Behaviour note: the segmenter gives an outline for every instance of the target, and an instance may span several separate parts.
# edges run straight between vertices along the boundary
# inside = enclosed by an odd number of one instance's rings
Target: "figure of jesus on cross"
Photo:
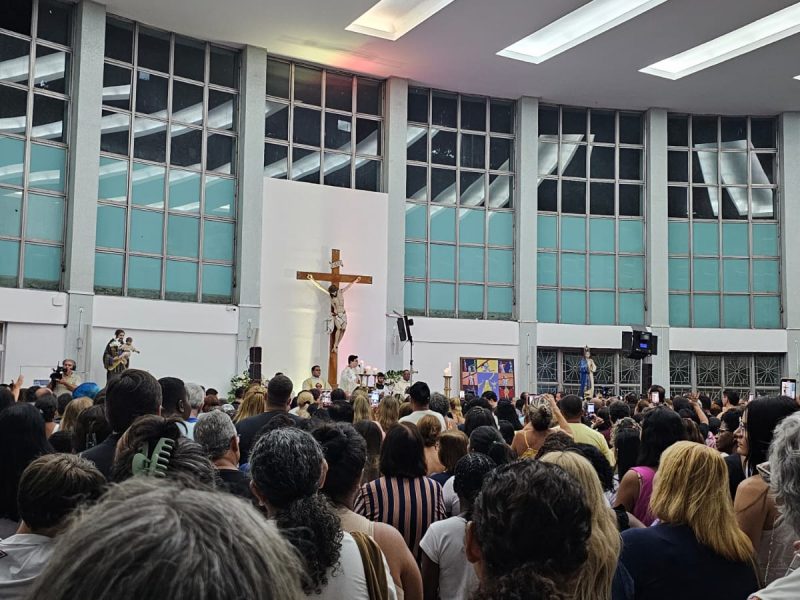
[[[347,318],[344,300],[344,294],[355,284],[360,282],[361,278],[358,277],[340,290],[337,285],[333,283],[326,289],[315,280],[313,275],[309,273],[306,278],[311,281],[314,286],[324,293],[329,294],[330,304],[330,308],[334,326],[333,333],[334,337],[331,351],[337,354],[339,344],[346,330],[347,324]]]

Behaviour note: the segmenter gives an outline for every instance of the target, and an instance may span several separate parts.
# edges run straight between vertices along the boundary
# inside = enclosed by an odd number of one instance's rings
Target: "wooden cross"
[[[334,284],[341,289],[341,283],[356,283],[357,278],[359,284],[372,284],[372,277],[367,275],[349,275],[343,274],[339,271],[343,266],[340,249],[331,249],[330,273],[318,272],[297,271],[297,280],[308,280],[309,275],[318,281],[325,281]],[[328,376],[328,381],[333,388],[337,387],[337,361],[338,353],[333,351],[333,347],[335,338],[335,330],[330,334],[329,347]]]

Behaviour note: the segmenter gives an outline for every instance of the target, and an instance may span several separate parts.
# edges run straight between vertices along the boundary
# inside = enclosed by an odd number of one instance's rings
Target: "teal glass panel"
[[[723,291],[728,292],[749,292],[749,261],[746,259],[723,259]]]
[[[619,251],[627,253],[644,253],[643,221],[639,220],[619,220]]]
[[[754,223],[752,226],[753,230],[753,254],[757,256],[778,256],[778,225],[775,223],[768,223],[758,224]]]
[[[576,324],[586,324],[586,308],[585,304],[586,298],[586,292],[578,291],[561,291],[561,323]]]
[[[418,243],[405,243],[405,276],[412,277],[424,278],[426,269],[426,245]]]
[[[127,194],[128,170],[128,162],[124,160],[119,160],[100,156],[99,169],[98,198],[103,200],[116,201],[125,201]]]
[[[128,296],[147,298],[159,298],[161,286],[161,259],[135,256],[130,256],[128,260]]]
[[[32,143],[30,147],[30,166],[28,180],[28,185],[33,188],[63,192],[65,188],[66,172],[66,149],[62,148]]]
[[[129,244],[132,251],[158,254],[162,253],[163,223],[164,214],[160,212],[138,210],[134,209],[131,215],[131,228]]]
[[[586,275],[585,271],[586,265],[586,256],[583,254],[576,254],[564,253],[560,255],[561,257],[561,283],[562,287],[569,287],[586,288]]]
[[[109,248],[124,249],[125,241],[125,231],[126,209],[118,206],[98,205],[97,210],[96,239],[96,246]]]
[[[509,250],[493,249],[489,249],[488,272],[488,281],[492,283],[507,283],[509,284],[513,282],[513,251]]]
[[[420,282],[412,282],[406,281],[404,288],[404,303],[406,312],[413,313],[424,313],[425,307],[425,284]]]
[[[557,323],[557,293],[555,290],[541,289],[537,289],[537,320],[540,322],[553,323]]]
[[[719,254],[719,227],[717,223],[694,222],[693,225],[693,253],[695,256],[700,255],[710,255],[715,256]]]
[[[615,252],[615,221],[611,219],[606,219],[590,218],[590,251],[599,252],[597,251],[610,252]]]
[[[24,169],[23,168],[25,144],[23,140],[0,136],[0,183],[22,186]]]
[[[197,258],[199,251],[199,219],[191,217],[168,215],[167,234],[167,254],[170,256]],[[205,226],[208,227],[208,221]]]
[[[779,262],[776,260],[753,260],[753,290],[756,292],[778,292],[780,288],[779,281]]]
[[[202,265],[202,302],[213,303],[227,303],[231,301],[232,293],[232,289],[233,267],[230,266],[207,264]]]
[[[668,250],[669,254],[689,255],[689,226],[688,222],[682,222],[670,221],[668,225]]]
[[[153,208],[163,208],[164,204],[164,191],[165,169],[164,167],[145,164],[135,162],[133,165],[132,178],[132,203],[136,205],[145,206]]]
[[[753,299],[754,324],[756,328],[781,328],[780,298],[776,296],[754,296]]]
[[[466,247],[459,247],[459,279],[463,281],[484,282],[484,248]]]
[[[196,301],[197,297],[197,286],[198,264],[193,262],[188,262],[167,260],[166,266],[165,297],[167,300],[190,301]]]
[[[561,248],[564,250],[573,250],[584,251],[586,248],[586,226],[584,217],[569,217],[565,216],[561,218]]]
[[[591,292],[589,296],[589,324],[610,325],[614,324],[616,319],[615,312],[615,292]]]
[[[455,246],[448,246],[431,244],[430,249],[430,279],[455,280]]]
[[[537,256],[537,277],[539,285],[550,286],[557,286],[557,254],[551,253],[539,252]]]
[[[594,289],[615,289],[616,285],[615,280],[615,257],[612,255],[590,255],[589,275],[590,287]]]
[[[407,203],[405,213],[405,225],[406,229],[405,234],[407,239],[426,239],[426,234],[427,206]]]
[[[430,304],[429,313],[433,316],[454,316],[455,306],[455,285],[451,284],[437,283],[430,283]]]
[[[205,183],[205,194],[204,215],[232,217],[235,213],[235,180],[231,179],[212,176],[206,176]]]
[[[696,295],[693,296],[693,307],[694,327],[703,328],[701,327],[715,328],[720,326],[720,318],[719,295]]]
[[[716,292],[720,290],[719,273],[719,259],[694,259],[693,264],[693,269],[694,291],[712,291]]]
[[[619,256],[618,262],[618,284],[621,289],[644,289],[644,257]]]
[[[722,234],[723,256],[737,256],[744,257],[749,256],[748,223],[734,223],[726,222],[722,224]]]
[[[64,227],[64,216],[65,202],[63,198],[29,193],[27,200],[26,235],[27,239],[32,239],[59,242],[63,241]]]
[[[645,296],[641,293],[620,293],[619,298],[619,325],[643,325],[645,320],[644,311]]]
[[[199,212],[200,208],[201,185],[200,184],[200,174],[181,170],[171,169],[169,173],[169,198],[168,205],[170,210],[195,213]]]
[[[27,288],[44,289],[57,289],[61,273],[62,247],[47,246],[25,243],[24,278],[23,286]]]
[[[483,318],[484,296],[484,287],[473,285],[459,285],[459,294],[458,298],[459,316],[469,318]]]
[[[488,319],[510,319],[512,315],[513,299],[513,288],[507,287],[488,287]]]
[[[455,242],[456,237],[455,232],[455,221],[456,209],[436,206],[432,206],[430,213],[430,237],[432,241]]]
[[[749,296],[745,296],[723,295],[723,327],[732,328],[750,328],[750,300]]]
[[[547,249],[556,249],[558,246],[558,217],[549,215],[538,214],[537,219],[537,242],[538,248]]]
[[[94,282],[95,292],[106,295],[122,295],[123,280],[124,258],[123,254],[95,253],[95,269]]]
[[[9,189],[0,189],[0,235],[19,237],[21,229],[22,197],[22,192]]]
[[[501,212],[489,211],[488,215],[489,223],[489,245],[513,246],[513,213],[507,212]]]
[[[204,220],[203,245],[203,258],[206,259],[226,261],[233,261],[234,247],[235,225],[231,222],[223,222]]]
[[[481,210],[465,209],[460,209],[459,216],[459,238],[461,243],[473,243],[484,244],[484,222],[485,212]]]
[[[685,295],[669,294],[669,305],[670,325],[674,327],[690,327],[690,295]]]
[[[19,252],[20,244],[16,241],[4,240],[0,239],[0,286],[9,287],[16,287],[18,282]]]
[[[669,268],[669,291],[690,291],[690,282],[689,259],[683,258],[668,258]]]

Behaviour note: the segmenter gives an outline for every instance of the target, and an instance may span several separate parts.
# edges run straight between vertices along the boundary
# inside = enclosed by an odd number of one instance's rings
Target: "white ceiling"
[[[800,73],[800,34],[683,79],[670,81],[637,72],[640,68],[714,38],[794,3],[797,0],[671,0],[636,18],[537,66],[496,56],[496,52],[580,6],[587,0],[457,0],[394,43],[345,31],[347,25],[374,4],[374,0],[226,0],[108,0],[108,12],[185,34],[213,41],[260,46],[275,54],[381,77],[393,75],[443,89],[512,98],[529,95],[551,102],[586,106],[639,109],[661,107],[676,111],[722,114],[772,114],[788,110],[800,110],[800,82],[792,78]]]

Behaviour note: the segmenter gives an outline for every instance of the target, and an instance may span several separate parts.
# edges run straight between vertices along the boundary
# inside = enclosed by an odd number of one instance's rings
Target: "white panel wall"
[[[315,289],[310,282],[297,280],[296,271],[328,272],[331,248],[340,248],[343,262],[342,273],[372,275],[373,285],[354,284],[345,297],[348,320],[348,328],[339,349],[339,371],[345,366],[347,355],[353,353],[372,366],[383,368],[386,358],[386,280],[388,220],[388,197],[384,194],[271,179],[264,180],[265,204],[262,245],[262,276],[260,344],[263,348],[263,373],[268,377],[279,371],[285,373],[297,384],[310,375],[310,366],[321,364],[326,378],[328,338],[324,332],[324,321],[329,313],[328,296]]]
[[[7,328],[3,377],[2,381],[6,383],[15,378],[21,373],[25,379],[25,385],[33,385],[35,380],[47,380],[51,371],[64,357],[65,331],[64,325],[50,325],[35,323],[7,323]],[[81,370],[83,365],[78,365]]]

